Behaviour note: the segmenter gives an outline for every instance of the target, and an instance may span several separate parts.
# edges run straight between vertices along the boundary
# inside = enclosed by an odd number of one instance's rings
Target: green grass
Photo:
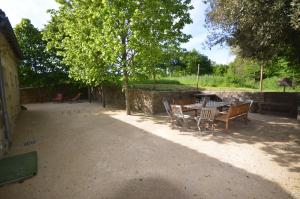
[[[153,80],[147,80],[131,82],[131,86],[134,88],[139,88],[149,90],[169,91],[180,90],[195,90],[197,86],[197,75],[190,75],[192,76],[170,77],[162,77],[155,81]],[[226,77],[209,75],[199,76],[199,90],[218,90],[222,91],[226,90],[235,91],[259,91],[259,82],[254,82],[254,80],[240,79],[229,79]],[[279,91],[279,92],[283,91],[283,87],[278,86],[277,83],[279,79],[278,77],[273,77],[271,78],[266,78],[263,83],[263,90],[266,91]],[[295,89],[291,88],[286,88],[286,92],[300,92],[300,86],[297,86]]]

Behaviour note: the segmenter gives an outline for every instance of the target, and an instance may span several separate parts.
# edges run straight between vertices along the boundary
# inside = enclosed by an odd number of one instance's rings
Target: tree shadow
[[[250,121],[247,125],[240,121],[236,121],[232,122],[230,127],[231,129],[226,136],[222,131],[217,133],[213,136],[205,138],[204,139],[217,142],[223,144],[231,143],[248,144],[255,144],[259,143],[263,146],[259,148],[272,156],[273,161],[277,162],[280,166],[289,167],[289,171],[297,172],[300,170],[296,168],[298,167],[293,168],[295,163],[296,164],[300,162],[300,125],[297,120],[288,118],[256,114],[250,114]]]
[[[230,122],[230,128],[227,134],[224,131],[224,125],[221,123],[217,123],[217,129],[212,133],[199,133],[197,128],[184,129],[184,128],[177,126],[171,126],[171,124],[167,122],[167,115],[154,115],[156,116],[144,115],[139,113],[134,115],[138,117],[138,122],[152,121],[156,124],[164,124],[175,130],[179,130],[180,135],[192,136],[202,140],[213,141],[222,144],[236,143],[241,144],[261,144],[261,150],[272,156],[273,161],[284,167],[289,167],[289,170],[293,172],[299,172],[299,166],[294,165],[300,163],[300,123],[294,119],[276,116],[257,114],[249,114],[250,121],[246,124],[241,118]]]

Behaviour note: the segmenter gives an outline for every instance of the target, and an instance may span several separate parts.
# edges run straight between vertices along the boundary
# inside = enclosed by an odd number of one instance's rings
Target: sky
[[[182,44],[182,47],[190,50],[194,49],[198,50],[202,54],[207,55],[210,59],[218,64],[227,64],[234,60],[235,56],[231,52],[228,46],[217,46],[210,49],[204,46],[208,33],[208,32],[204,26],[205,24],[205,11],[206,7],[202,0],[191,0],[194,8],[191,12],[191,16],[193,23],[185,26],[183,32],[192,35],[192,37],[188,43]],[[57,9],[58,5],[56,4],[55,0],[0,0],[0,8],[5,12],[9,19],[13,27],[20,22],[22,18],[26,18],[30,19],[32,24],[36,27],[40,29],[50,20],[50,16],[47,12],[48,9]]]

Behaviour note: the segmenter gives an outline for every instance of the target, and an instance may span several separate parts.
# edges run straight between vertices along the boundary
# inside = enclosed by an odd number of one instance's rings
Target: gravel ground
[[[28,110],[21,113],[14,134],[14,143],[8,155],[18,154],[29,151],[37,150],[39,158],[39,168],[38,175],[21,183],[11,184],[0,188],[0,199],[53,198],[74,199],[79,198],[112,199],[131,198],[135,199],[152,198],[174,199],[181,198],[300,198],[300,124],[296,120],[255,114],[250,115],[251,122],[247,125],[239,121],[233,122],[229,134],[225,134],[220,130],[213,134],[200,135],[197,131],[173,128],[168,124],[165,116],[157,116],[153,117],[136,114],[127,117],[124,111],[109,109],[102,109],[100,105],[87,103],[61,104],[48,103],[27,105]]]

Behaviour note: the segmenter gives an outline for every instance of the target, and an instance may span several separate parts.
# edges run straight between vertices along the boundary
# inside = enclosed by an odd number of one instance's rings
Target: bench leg
[[[246,116],[245,115],[244,120],[245,124],[248,124],[248,117]]]

